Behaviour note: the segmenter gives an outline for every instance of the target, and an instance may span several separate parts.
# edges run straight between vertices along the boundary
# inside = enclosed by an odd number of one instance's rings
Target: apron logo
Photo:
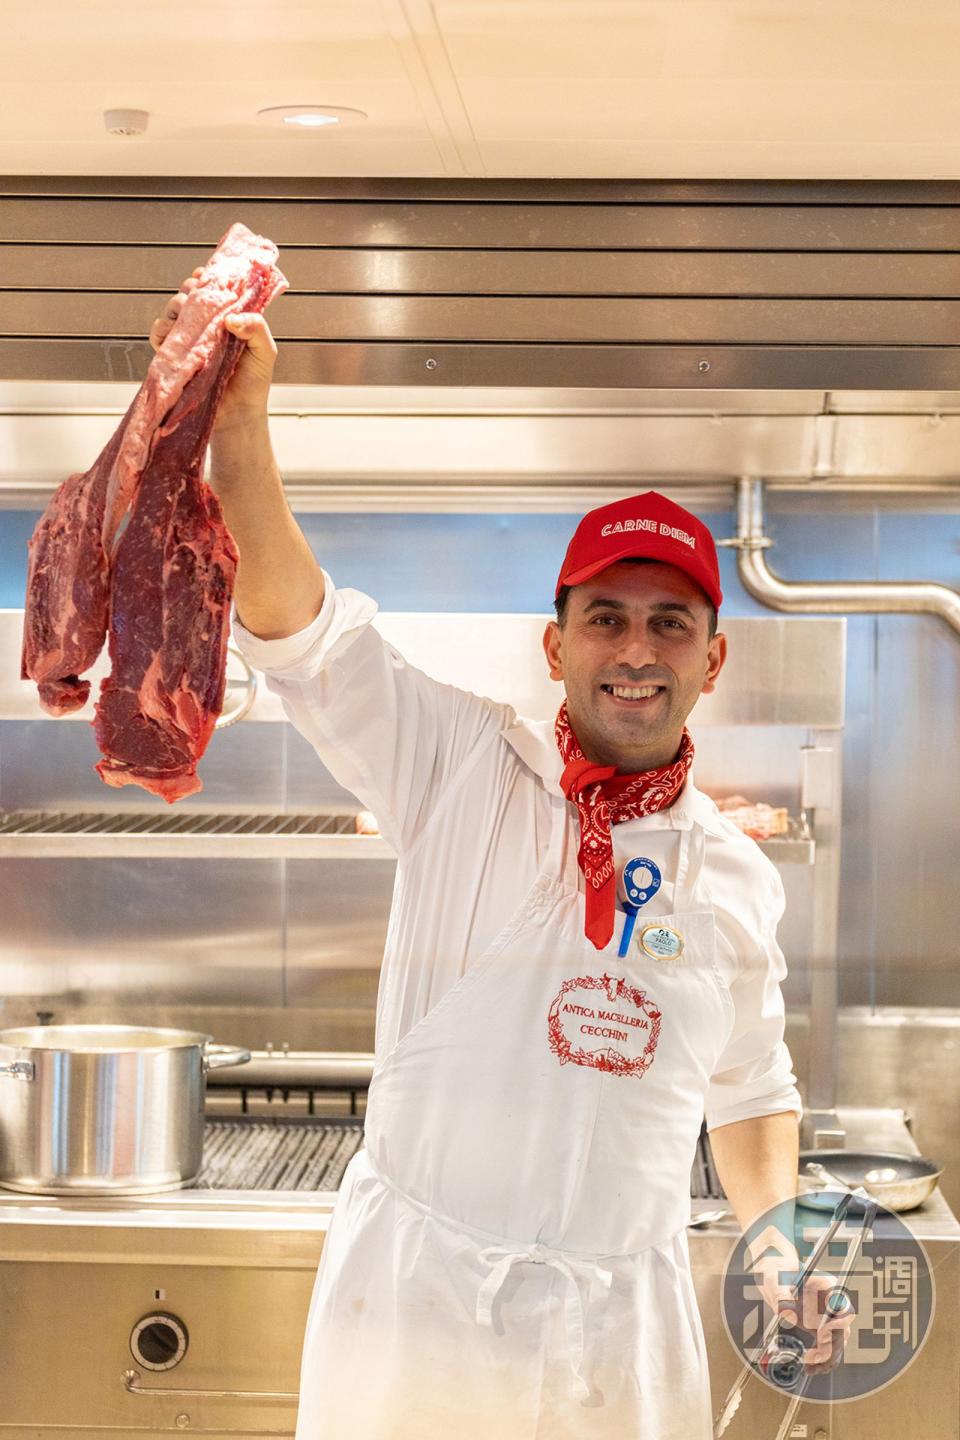
[[[551,1007],[548,1018],[549,1045],[562,1064],[571,1062],[619,1075],[643,1075],[652,1062],[660,1035],[661,1013],[639,988],[630,985],[623,979],[605,974],[601,977],[585,976],[565,981]]]

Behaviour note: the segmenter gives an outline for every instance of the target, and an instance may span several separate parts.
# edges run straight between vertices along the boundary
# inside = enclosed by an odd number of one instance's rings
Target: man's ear
[[[713,638],[708,649],[708,667],[701,693],[706,694],[713,693],[716,687],[715,682],[725,662],[727,654],[727,638],[722,632],[718,632]]]
[[[552,620],[547,623],[542,641],[549,669],[549,676],[551,680],[558,681],[563,679],[562,658],[562,633],[556,621]]]

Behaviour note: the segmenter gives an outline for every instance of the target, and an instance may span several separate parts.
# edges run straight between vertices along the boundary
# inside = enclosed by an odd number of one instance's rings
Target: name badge
[[[659,924],[648,924],[642,931],[639,937],[639,946],[651,958],[667,960],[679,957],[683,950],[683,938],[679,931],[669,926]]]

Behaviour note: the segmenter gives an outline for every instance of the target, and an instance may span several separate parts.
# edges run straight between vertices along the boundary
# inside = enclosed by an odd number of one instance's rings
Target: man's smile
[[[665,693],[666,686],[658,685],[628,686],[608,684],[603,684],[600,688],[603,693],[608,696],[615,705],[622,708],[634,708],[638,709],[653,704],[661,693]]]

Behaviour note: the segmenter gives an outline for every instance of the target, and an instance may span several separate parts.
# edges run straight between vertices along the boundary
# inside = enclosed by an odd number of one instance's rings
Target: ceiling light
[[[308,112],[282,115],[282,123],[289,125],[296,125],[320,127],[326,125],[331,125],[339,123],[339,117],[333,115]]]
[[[345,126],[359,123],[367,118],[366,111],[346,107],[314,105],[291,105],[266,108],[257,112],[258,123],[284,127],[289,130],[341,129]]]

